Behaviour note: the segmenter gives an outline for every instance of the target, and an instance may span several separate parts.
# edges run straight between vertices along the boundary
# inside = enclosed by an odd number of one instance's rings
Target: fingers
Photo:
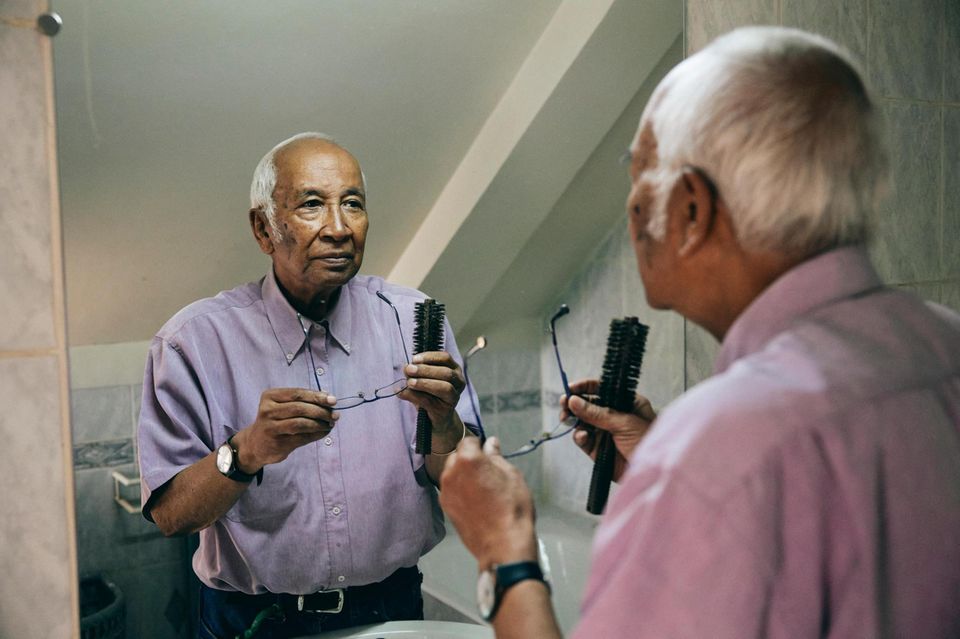
[[[575,416],[585,423],[613,433],[627,432],[644,428],[648,425],[646,421],[639,419],[634,414],[617,412],[594,404],[579,396],[573,396],[568,403],[568,410]]]
[[[487,455],[501,455],[500,443],[497,437],[493,436],[493,437],[488,438],[483,446],[483,452]]]
[[[304,402],[319,405],[333,405],[337,399],[334,396],[322,391],[315,391],[303,388],[275,388],[264,391],[261,397],[261,402],[268,400],[278,403],[295,402]]]
[[[465,387],[466,383],[462,371],[458,365],[451,358],[448,365],[425,363],[420,363],[410,364],[405,367],[404,371],[409,379],[421,379],[434,380],[447,383],[459,394]],[[424,354],[415,356],[414,361],[415,361]],[[443,353],[442,354],[449,358],[449,354]]]

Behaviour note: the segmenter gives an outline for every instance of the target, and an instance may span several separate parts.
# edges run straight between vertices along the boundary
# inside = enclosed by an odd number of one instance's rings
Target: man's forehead
[[[362,177],[359,164],[349,151],[329,141],[317,139],[310,139],[299,141],[279,151],[275,158],[279,186],[282,181],[287,186],[295,188],[311,183],[318,179],[333,177],[357,182],[357,186],[362,186]]]

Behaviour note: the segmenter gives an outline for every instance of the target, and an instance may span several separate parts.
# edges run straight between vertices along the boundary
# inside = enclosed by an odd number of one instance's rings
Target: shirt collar
[[[306,337],[303,329],[311,320],[305,316],[300,322],[297,311],[292,307],[280,289],[272,268],[270,273],[264,278],[261,287],[261,293],[268,319],[287,362],[291,363],[303,345]],[[349,283],[341,287],[339,298],[333,310],[325,320],[328,333],[336,344],[349,356],[351,349],[353,302]]]
[[[816,256],[792,268],[769,285],[736,319],[724,339],[715,364],[715,373],[722,373],[736,361],[762,349],[770,339],[784,330],[797,318],[817,308],[880,286],[881,282],[863,247],[853,246],[833,250]]]

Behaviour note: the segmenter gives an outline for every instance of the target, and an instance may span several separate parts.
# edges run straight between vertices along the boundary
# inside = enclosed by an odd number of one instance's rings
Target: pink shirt
[[[735,322],[722,345],[714,377],[689,391],[667,408],[633,456],[628,473],[613,496],[593,544],[593,562],[576,637],[960,637],[960,315],[882,285],[862,249],[846,248],[819,255],[786,273],[759,296]]]

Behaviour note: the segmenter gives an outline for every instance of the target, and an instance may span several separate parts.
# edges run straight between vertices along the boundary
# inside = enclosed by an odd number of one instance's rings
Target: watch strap
[[[263,476],[263,466],[254,474],[245,473],[238,468],[238,451],[236,447],[232,442],[233,436],[231,436],[226,443],[231,448],[233,455],[233,468],[230,473],[226,475],[229,479],[244,483],[250,483],[253,479],[257,479],[257,486],[261,485]]]
[[[490,614],[491,621],[499,608],[504,595],[507,590],[518,583],[530,579],[540,581],[546,586],[548,593],[552,593],[551,587],[544,575],[539,563],[535,561],[523,561],[495,566],[496,585],[494,606]]]

